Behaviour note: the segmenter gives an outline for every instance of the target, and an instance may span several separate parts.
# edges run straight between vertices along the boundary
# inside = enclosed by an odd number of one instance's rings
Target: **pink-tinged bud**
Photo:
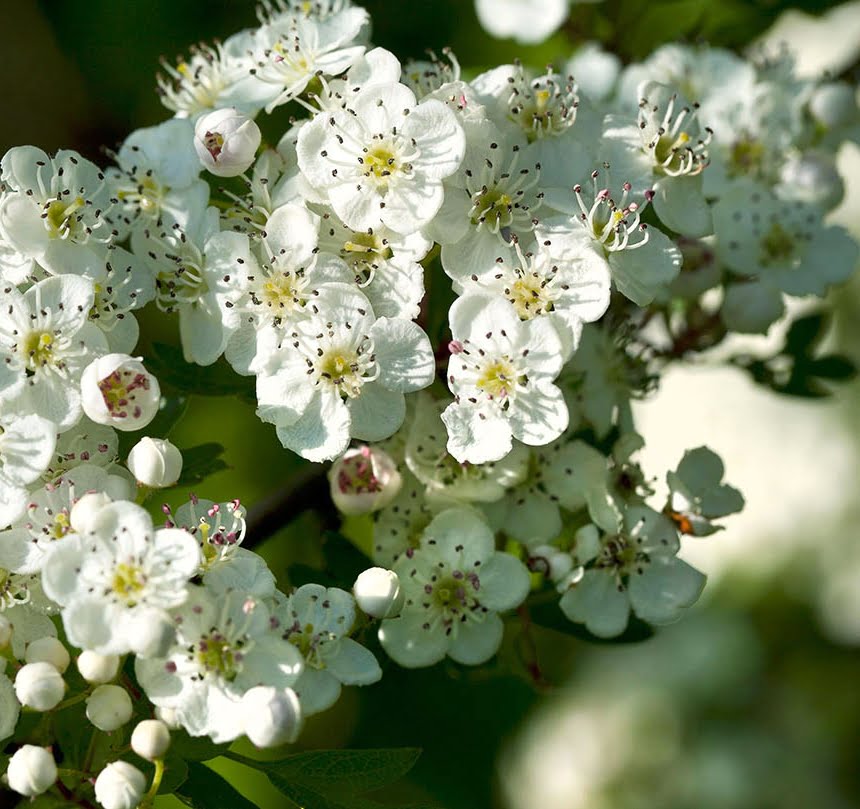
[[[140,430],[148,425],[158,412],[161,394],[157,379],[146,370],[140,359],[123,354],[109,354],[95,360],[85,369],[81,378],[82,407],[85,413],[92,421],[124,431]]]
[[[164,488],[174,485],[180,477],[183,462],[181,453],[174,445],[165,439],[155,439],[148,437],[143,437],[132,449],[127,460],[127,466],[139,483],[152,488]]]
[[[223,108],[200,117],[195,127],[194,145],[202,165],[211,173],[220,177],[230,177],[242,174],[252,165],[261,142],[261,133],[256,123],[248,117],[240,113],[234,108]]]
[[[364,514],[380,510],[392,501],[401,488],[402,480],[395,463],[389,455],[380,449],[366,446],[346,452],[332,467],[328,473],[331,497],[337,508],[343,513],[349,515]]]

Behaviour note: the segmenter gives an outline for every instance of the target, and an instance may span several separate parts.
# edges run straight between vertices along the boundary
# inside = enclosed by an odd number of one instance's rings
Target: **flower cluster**
[[[843,193],[831,152],[859,120],[855,100],[840,84],[800,80],[785,53],[747,60],[715,49],[671,45],[622,70],[614,57],[589,45],[559,72],[506,64],[466,80],[454,55],[401,65],[395,54],[371,45],[368,13],[348,0],[309,2],[264,3],[259,24],[165,67],[157,85],[171,119],[131,134],[102,169],[75,152],[14,147],[0,164],[0,738],[14,737],[21,710],[56,712],[82,701],[96,733],[136,724],[130,749],[156,766],[152,782],[130,760],[105,758],[94,782],[95,799],[106,809],[132,809],[157,793],[172,732],[272,746],[296,740],[303,717],[331,707],[344,686],[369,686],[383,675],[371,643],[404,667],[485,663],[501,648],[506,614],[540,591],[556,600],[563,615],[599,638],[620,635],[634,618],[657,625],[676,620],[701,594],[705,577],[678,557],[682,539],[709,535],[744,503],[710,448],[693,448],[667,476],[664,500],[634,457],[641,446],[630,402],[651,392],[667,360],[717,344],[729,332],[762,332],[784,312],[784,295],[821,295],[855,269],[858,249],[846,232],[823,221]],[[284,447],[311,462],[327,462],[332,504],[367,532],[368,569],[343,589],[310,583],[282,592],[262,557],[244,548],[245,511],[238,501],[191,499],[179,508],[148,511],[152,490],[184,485],[181,453],[152,421],[164,412],[161,386],[135,353],[138,310],[150,303],[177,323],[186,364],[221,364],[254,381],[257,413]],[[25,797],[45,793],[59,778],[51,748],[24,743],[8,762],[6,782]],[[289,104],[290,129],[270,132],[265,115]],[[86,790],[95,771],[91,758],[67,790]],[[147,431],[126,456],[120,457],[120,433]]]

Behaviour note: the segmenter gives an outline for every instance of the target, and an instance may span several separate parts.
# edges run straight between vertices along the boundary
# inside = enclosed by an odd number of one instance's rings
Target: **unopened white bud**
[[[385,452],[377,448],[364,446],[348,451],[335,462],[328,473],[331,497],[338,510],[347,515],[358,515],[380,510],[390,503],[400,491],[402,480],[394,460]]]
[[[72,530],[77,533],[89,533],[92,529],[94,521],[101,509],[112,502],[112,498],[107,493],[99,491],[86,493],[73,504],[69,517]]]
[[[173,623],[166,614],[158,610],[140,610],[132,621],[129,634],[129,643],[132,652],[141,658],[164,657],[173,644],[175,637],[175,628]]]
[[[43,662],[25,664],[17,673],[14,684],[15,692],[19,702],[24,706],[37,711],[50,711],[63,699],[66,685],[59,671],[49,663]]]
[[[13,631],[13,627],[10,621],[0,612],[0,649],[3,649],[11,643]]]
[[[162,758],[169,748],[171,739],[169,729],[165,723],[157,719],[139,721],[132,734],[131,739],[131,748],[141,758],[151,761]]]
[[[71,658],[65,646],[57,638],[49,636],[33,641],[27,645],[25,652],[25,663],[45,662],[50,664],[61,673],[65,672],[69,665]]]
[[[268,686],[257,686],[247,691],[242,698],[244,721],[244,731],[253,744],[261,748],[271,747],[295,741],[298,736],[302,722],[300,702],[295,692],[288,688],[278,689]]]
[[[858,111],[856,91],[852,86],[845,82],[831,82],[823,84],[815,89],[809,101],[809,110],[813,117],[826,128],[833,129],[851,125],[857,118]]]
[[[242,174],[252,165],[261,142],[261,133],[256,123],[247,116],[240,113],[233,107],[216,110],[201,117],[195,127],[194,145],[202,165],[212,174],[222,177],[230,177]]]
[[[394,571],[379,567],[373,567],[362,572],[357,578],[353,586],[353,591],[356,602],[361,610],[371,617],[381,619],[397,617],[403,607],[405,596],[401,588],[398,575]]]
[[[132,702],[127,692],[120,686],[107,684],[98,686],[86,700],[86,716],[94,726],[103,731],[110,732],[118,729],[130,721],[133,711]]]
[[[58,773],[55,761],[50,751],[46,748],[32,745],[24,745],[17,750],[9,761],[6,776],[10,788],[19,794],[28,797],[33,797],[41,794],[48,790],[56,781]]]
[[[556,582],[564,578],[572,569],[574,565],[571,555],[552,546],[544,545],[533,548],[529,554],[529,568],[533,571],[542,573],[550,579]]]
[[[154,488],[164,488],[174,485],[179,479],[182,469],[183,462],[181,453],[173,444],[165,439],[143,437],[132,449],[127,460],[127,466],[139,483]]]
[[[143,773],[130,763],[123,761],[116,761],[105,766],[97,776],[94,787],[96,799],[104,809],[136,809],[140,804],[146,789],[147,782]]]
[[[112,655],[101,655],[92,651],[86,650],[79,655],[77,661],[77,668],[81,675],[87,682],[95,684],[107,683],[113,680],[117,675],[120,661],[118,656]]]
[[[123,354],[109,354],[92,361],[84,371],[81,380],[81,401],[84,412],[92,421],[124,431],[140,430],[150,423],[158,412],[161,394],[157,379],[146,370],[140,359]]]

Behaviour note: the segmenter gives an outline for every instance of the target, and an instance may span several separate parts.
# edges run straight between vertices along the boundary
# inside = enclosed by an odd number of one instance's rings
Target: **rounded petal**
[[[449,646],[448,655],[455,661],[464,665],[479,665],[490,659],[499,650],[504,632],[504,624],[498,615],[491,613],[481,622],[467,622],[459,625],[454,639]]]

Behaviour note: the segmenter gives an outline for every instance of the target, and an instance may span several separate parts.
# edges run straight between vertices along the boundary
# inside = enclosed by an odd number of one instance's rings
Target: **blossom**
[[[54,423],[35,415],[18,416],[3,412],[0,416],[0,526],[7,526],[19,518],[26,509],[27,491],[24,487],[36,481],[50,463],[56,443],[56,431]]]
[[[569,0],[475,0],[475,7],[481,25],[493,36],[499,38],[513,38],[521,44],[536,44],[546,39],[560,27],[567,17],[569,9]]]

